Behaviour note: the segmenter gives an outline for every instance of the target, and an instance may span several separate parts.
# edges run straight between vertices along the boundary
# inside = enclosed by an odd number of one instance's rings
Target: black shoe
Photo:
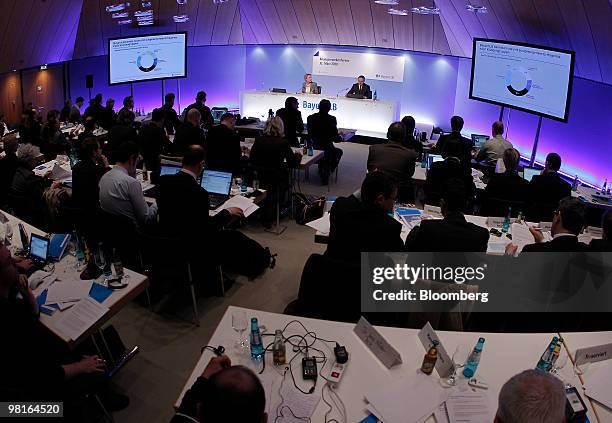
[[[119,411],[127,408],[130,402],[129,397],[125,395],[114,393],[109,392],[104,394],[100,395],[100,399],[107,411],[112,412]]]

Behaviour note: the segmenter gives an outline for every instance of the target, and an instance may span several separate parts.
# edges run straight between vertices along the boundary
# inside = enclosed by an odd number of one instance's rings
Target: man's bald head
[[[192,108],[187,112],[186,119],[189,122],[195,125],[195,126],[199,126],[200,124],[201,118],[201,114],[196,108]]]
[[[205,406],[203,413],[205,418],[201,421],[221,422],[264,423],[268,420],[265,411],[265,393],[259,378],[249,369],[243,366],[232,366],[215,374],[210,378],[211,388],[211,396],[204,401]]]

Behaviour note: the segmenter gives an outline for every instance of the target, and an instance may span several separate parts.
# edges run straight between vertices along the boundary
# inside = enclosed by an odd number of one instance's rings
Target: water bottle
[[[259,182],[257,172],[254,172],[253,177],[253,183],[252,181],[254,191],[255,191],[259,189]]]
[[[545,372],[547,372],[555,349],[557,345],[558,339],[556,336],[554,336],[548,347],[542,355],[537,364],[536,369]]]
[[[308,156],[313,156],[314,154],[314,150],[312,141],[309,141],[308,144]]]
[[[579,185],[578,176],[579,175],[575,175],[575,177],[573,181],[572,187],[572,191],[577,191]]]
[[[428,153],[425,153],[425,151],[422,155],[421,168],[427,168],[428,157]]]
[[[275,338],[273,346],[273,361],[274,365],[284,365],[286,362],[286,350],[283,338],[282,332],[279,328],[275,332]]]
[[[378,91],[374,90],[373,95],[373,100],[377,100],[377,92]]]
[[[76,231],[73,232],[73,236],[75,243],[75,255],[77,263],[77,267],[78,266],[84,262],[85,258],[85,256],[81,239],[78,235]]]
[[[272,118],[274,117],[274,113],[272,109],[269,109],[268,114],[268,118]]]
[[[503,233],[507,233],[509,231],[510,225],[511,211],[511,207],[509,207],[507,216],[505,218],[502,227],[502,231]]]
[[[463,371],[463,375],[467,378],[473,377],[476,372],[479,363],[485,340],[485,339],[481,337],[476,344],[467,361],[465,367]]]
[[[607,185],[607,178],[606,178],[603,185],[601,192],[601,193],[605,195],[607,191],[606,189]]]
[[[124,275],[124,271],[120,256],[117,250],[113,248],[112,263],[112,268],[113,266],[114,274],[115,278],[121,279]]]
[[[248,184],[246,178],[247,177],[243,177],[241,182],[240,189],[241,193],[246,193],[248,189]]]
[[[256,361],[262,361],[263,357],[264,350],[260,332],[257,318],[252,318],[251,321],[250,347],[251,353],[251,358]]]

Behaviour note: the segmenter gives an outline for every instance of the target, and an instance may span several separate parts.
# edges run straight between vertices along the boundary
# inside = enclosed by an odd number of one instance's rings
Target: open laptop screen
[[[433,163],[440,161],[442,161],[445,159],[440,155],[434,154],[430,154],[428,155],[428,159],[427,168],[429,169]]]
[[[42,237],[32,233],[30,241],[30,255],[34,258],[41,261],[46,261],[48,256],[49,240],[48,238]]]
[[[229,195],[231,189],[232,177],[232,173],[218,171],[208,170],[204,170],[202,177],[201,185],[204,189],[210,193],[224,195]]]
[[[162,165],[160,171],[160,176],[169,175],[173,175],[179,172],[181,168],[179,165]]]
[[[489,136],[476,134],[472,134],[471,137],[475,148],[480,149],[484,146],[485,142],[489,139]]]
[[[531,180],[534,175],[536,175],[540,174],[541,170],[539,169],[534,168],[530,167],[524,167],[524,169],[523,178],[528,181],[532,181]]]

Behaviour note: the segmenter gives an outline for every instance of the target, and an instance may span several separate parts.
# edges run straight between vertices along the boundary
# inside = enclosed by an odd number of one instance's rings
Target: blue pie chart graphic
[[[143,72],[149,72],[155,69],[157,65],[158,60],[156,54],[150,51],[148,51],[141,54],[137,57],[137,65],[139,69]]]
[[[506,87],[510,93],[516,96],[523,96],[527,94],[531,89],[533,82],[529,73],[526,69],[522,68],[512,68],[507,70],[505,78]]]

